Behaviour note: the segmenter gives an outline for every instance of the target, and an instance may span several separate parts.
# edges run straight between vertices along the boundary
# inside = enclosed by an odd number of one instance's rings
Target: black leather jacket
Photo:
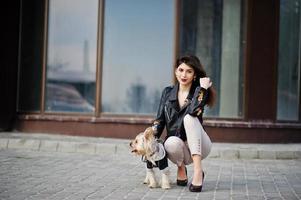
[[[163,90],[157,116],[153,124],[153,127],[155,131],[155,135],[158,139],[160,137],[166,125],[167,137],[172,136],[176,136],[180,138],[184,141],[186,141],[186,134],[183,123],[183,119],[186,114],[189,114],[198,118],[201,123],[203,122],[202,118],[205,104],[206,104],[208,97],[208,92],[206,89],[199,87],[193,87],[192,86],[185,103],[184,106],[180,109],[178,101],[178,92],[179,84],[177,83],[176,85],[167,87]]]

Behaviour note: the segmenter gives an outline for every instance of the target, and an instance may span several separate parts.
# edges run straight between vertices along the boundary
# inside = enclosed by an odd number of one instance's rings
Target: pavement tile
[[[100,144],[96,144],[96,154],[101,154],[105,155],[110,154],[115,154],[117,150],[117,146],[115,144],[101,143]]]
[[[295,151],[294,155],[295,153],[295,159],[301,159],[301,151]]]
[[[244,159],[257,159],[259,158],[259,154],[257,150],[256,150],[243,149],[239,150],[239,158]]]
[[[40,141],[39,140],[27,139],[17,138],[15,139],[9,139],[8,144],[8,148],[19,149],[25,149],[38,150],[40,145]]]
[[[218,149],[212,148],[210,154],[209,153],[208,158],[220,158],[221,157],[220,152],[220,150]]]
[[[259,153],[259,159],[276,159],[276,152],[272,150],[269,151],[265,150],[260,150]]]
[[[58,143],[60,142],[49,140],[41,140],[41,144],[39,150],[41,151],[45,151],[56,152],[58,148]]]
[[[228,159],[235,159],[239,158],[239,151],[235,149],[226,149],[222,151],[221,154],[221,158]]]
[[[77,143],[76,146],[76,152],[79,153],[95,154],[96,150],[96,144],[94,143]]]
[[[68,153],[76,152],[76,143],[72,142],[62,141],[58,143],[57,151],[59,152],[63,152]]]
[[[276,151],[276,158],[279,159],[295,159],[295,151]]]
[[[8,144],[8,139],[6,138],[0,138],[0,149],[6,149]]]

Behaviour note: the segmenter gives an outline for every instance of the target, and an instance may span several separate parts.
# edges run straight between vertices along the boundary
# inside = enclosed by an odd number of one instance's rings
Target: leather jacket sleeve
[[[208,97],[208,91],[206,89],[199,87],[198,86],[195,90],[192,100],[192,101],[189,107],[188,113],[193,116],[198,116],[202,115],[204,110],[204,106],[206,105]]]
[[[154,134],[156,138],[160,138],[161,135],[165,127],[166,123],[164,109],[165,103],[167,98],[167,94],[169,90],[169,87],[166,87],[163,91],[162,93],[160,102],[156,118],[153,123],[152,127],[154,131]]]

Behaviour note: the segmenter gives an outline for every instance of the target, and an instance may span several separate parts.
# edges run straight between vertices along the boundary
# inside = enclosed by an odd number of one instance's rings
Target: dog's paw
[[[143,184],[149,184],[149,180],[148,179],[144,179]]]
[[[147,171],[146,177],[144,181],[147,185],[148,183],[148,187],[152,188],[156,188],[158,184],[157,183],[154,171],[151,169]]]
[[[163,189],[170,189],[171,188],[168,174],[166,173],[164,174],[162,174],[161,187]]]
[[[168,184],[169,185],[162,185],[161,187],[162,189],[166,189],[167,190],[171,188],[172,187]]]
[[[169,182],[162,182],[161,187],[163,189],[170,189],[171,187]]]
[[[149,184],[150,182],[148,177],[145,177],[144,182],[143,180],[143,184]]]
[[[153,182],[149,184],[148,187],[151,188],[156,188],[157,187],[157,183],[155,182]]]

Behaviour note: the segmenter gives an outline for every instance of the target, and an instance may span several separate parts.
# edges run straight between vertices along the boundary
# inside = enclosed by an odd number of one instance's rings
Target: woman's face
[[[178,80],[179,84],[184,85],[182,86],[187,86],[191,85],[195,75],[194,70],[194,69],[184,63],[181,63],[177,68],[175,72],[177,80]]]

